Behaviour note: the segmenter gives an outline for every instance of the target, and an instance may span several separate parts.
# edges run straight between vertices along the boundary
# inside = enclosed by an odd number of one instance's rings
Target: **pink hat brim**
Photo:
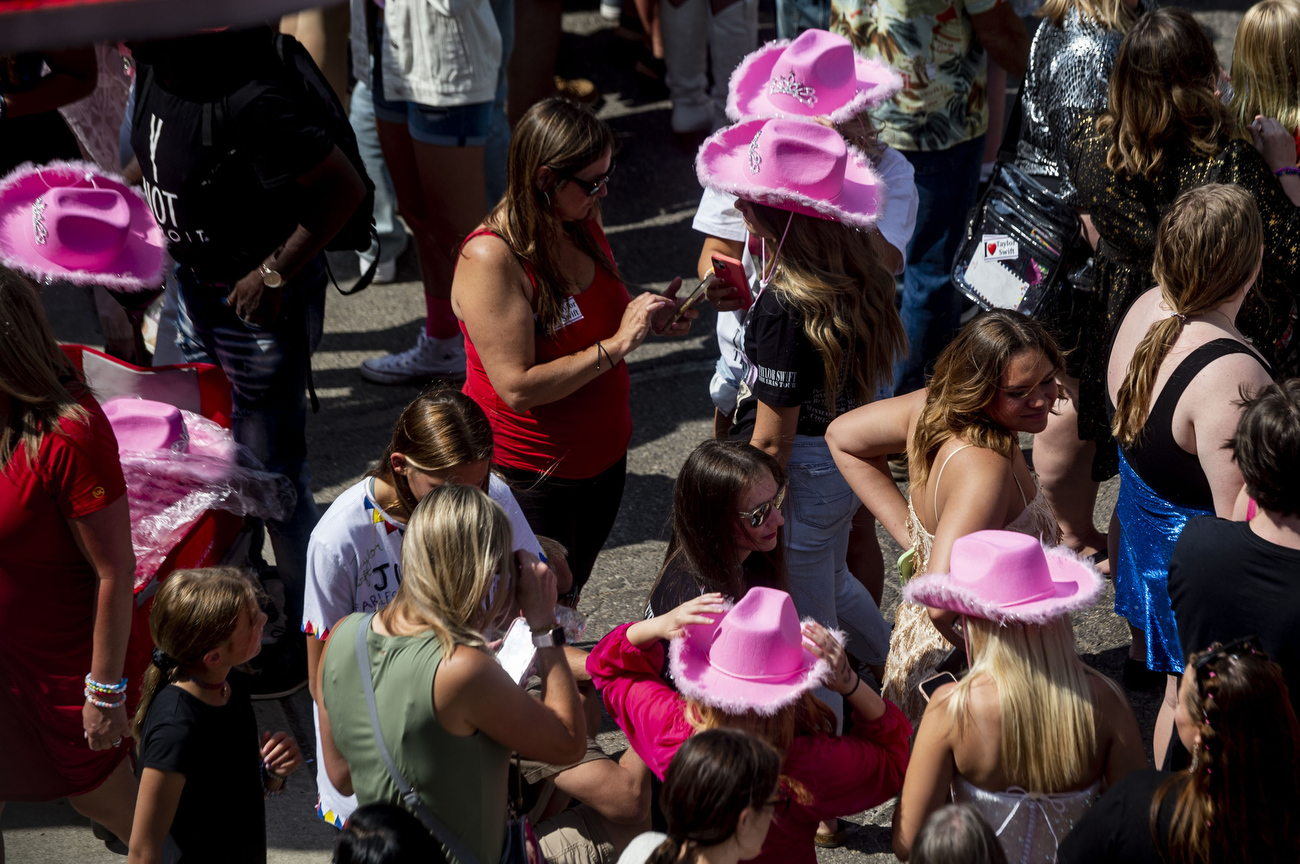
[[[52,280],[104,287],[124,291],[141,291],[161,287],[165,277],[165,238],[141,192],[127,184],[122,177],[104,172],[90,163],[74,161],[56,161],[43,165],[24,163],[0,180],[0,264],[41,281]],[[130,209],[131,219],[127,241],[114,261],[99,270],[71,269],[48,260],[36,253],[30,241],[32,203],[53,186],[71,185],[67,182],[84,176],[93,173],[97,187],[114,189],[124,196]]]
[[[836,124],[844,123],[866,110],[877,106],[891,98],[902,88],[902,79],[893,69],[876,60],[855,55],[857,91],[851,100],[838,106],[815,108],[809,107],[806,113],[793,113],[786,107],[779,107],[771,101],[768,85],[775,65],[792,40],[774,40],[745,56],[730,77],[726,113],[733,122],[755,118],[809,119],[823,117]]]
[[[1089,608],[1095,603],[1103,588],[1103,579],[1095,567],[1080,556],[1064,548],[1044,545],[1048,568],[1055,590],[1053,595],[1023,603],[1007,604],[994,601],[965,586],[954,583],[948,574],[928,574],[909,580],[903,591],[904,598],[910,602],[993,621],[1044,624],[1062,615]]]
[[[740,714],[751,711],[764,716],[771,716],[796,701],[805,693],[823,684],[830,677],[831,671],[828,664],[803,648],[803,665],[796,671],[779,679],[759,681],[733,676],[709,664],[708,649],[726,612],[716,618],[714,625],[688,625],[684,634],[672,640],[669,651],[670,670],[679,692],[688,699],[733,714]],[[845,634],[838,630],[829,630],[842,645],[846,640]],[[806,617],[802,623],[809,623],[814,620]]]
[[[835,199],[828,201],[788,189],[755,184],[748,166],[748,148],[759,128],[768,120],[755,119],[726,127],[710,136],[699,149],[695,164],[697,177],[701,185],[736,197],[813,217],[842,223],[858,229],[868,229],[876,225],[888,191],[864,152],[846,143],[848,157],[843,187]]]

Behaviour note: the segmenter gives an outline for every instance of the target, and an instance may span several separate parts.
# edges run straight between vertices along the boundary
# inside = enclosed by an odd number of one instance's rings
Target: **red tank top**
[[[564,398],[517,413],[500,398],[489,379],[469,333],[461,321],[467,358],[465,392],[485,410],[494,433],[494,461],[504,466],[538,472],[549,471],[559,478],[578,479],[593,477],[618,462],[626,452],[631,438],[632,424],[629,404],[630,376],[624,361]],[[548,338],[539,327],[535,330],[535,362],[539,364],[579,352],[616,334],[630,297],[622,283],[598,265],[594,282],[583,292],[566,298],[565,324]],[[593,220],[583,227],[592,232],[607,254],[613,257],[602,230]],[[524,267],[534,288],[532,305],[535,311],[537,285],[526,263]],[[483,228],[467,236],[465,243],[477,236],[495,233]]]

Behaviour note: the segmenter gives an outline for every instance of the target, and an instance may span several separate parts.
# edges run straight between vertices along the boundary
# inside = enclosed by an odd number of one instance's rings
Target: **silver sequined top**
[[[1123,35],[1102,26],[1071,6],[1059,28],[1045,19],[1033,38],[1023,89],[1023,117],[1016,164],[1028,174],[1061,179],[1061,199],[1071,203],[1074,192],[1066,172],[1061,169],[1066,138],[1084,114],[1105,109],[1107,104],[1109,75]],[[1137,9],[1140,15],[1148,4],[1144,0]]]

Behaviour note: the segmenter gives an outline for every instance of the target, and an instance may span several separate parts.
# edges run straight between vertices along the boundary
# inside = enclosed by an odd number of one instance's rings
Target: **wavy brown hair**
[[[1300,3],[1295,0],[1262,0],[1247,11],[1238,26],[1232,56],[1232,78],[1234,93],[1231,107],[1240,128],[1244,129],[1258,116],[1275,118],[1294,136],[1300,128]]]
[[[1116,174],[1149,178],[1158,175],[1164,166],[1168,149],[1184,146],[1205,159],[1214,158],[1228,143],[1237,128],[1231,113],[1215,94],[1220,67],[1214,46],[1192,14],[1181,8],[1171,7],[1149,12],[1137,21],[1120,45],[1110,78],[1108,110],[1097,122],[1097,131],[1111,137],[1106,166]]]
[[[1015,356],[1026,351],[1041,352],[1058,371],[1064,368],[1064,358],[1054,339],[1040,323],[1018,312],[999,309],[985,312],[968,322],[937,359],[934,373],[928,382],[926,399],[908,448],[913,484],[925,484],[939,449],[952,437],[963,436],[972,445],[991,450],[1009,458],[1019,445],[1018,433],[996,424],[985,412],[995,399],[1004,374]]]
[[[394,472],[392,464],[393,453],[402,453],[408,466],[427,473],[446,470],[492,458],[493,452],[493,435],[486,413],[473,399],[451,386],[443,385],[424,392],[405,407],[394,427],[391,441],[372,475],[392,485],[398,497],[398,504],[392,516],[408,520],[419,502],[412,493],[407,476]]]
[[[1300,754],[1300,729],[1280,667],[1264,654],[1244,649],[1212,658],[1202,670],[1194,670],[1195,684],[1179,694],[1200,735],[1200,746],[1193,749],[1191,767],[1166,779],[1153,798],[1150,811],[1151,829],[1160,846],[1160,808],[1171,795],[1175,802],[1168,846],[1170,864],[1207,864],[1211,862],[1240,861],[1256,864],[1293,864],[1300,856]],[[1192,664],[1212,653],[1216,645],[1189,658]]]
[[[828,410],[835,415],[837,395],[845,379],[851,381],[858,405],[869,403],[882,385],[892,382],[892,365],[906,350],[906,336],[894,303],[895,277],[883,268],[867,234],[843,224],[751,202],[754,217],[769,234],[784,239],[775,266],[775,274],[769,288],[802,315],[804,333],[822,359],[824,388]]]
[[[1121,445],[1131,447],[1140,442],[1159,368],[1186,325],[1184,317],[1204,314],[1235,296],[1256,271],[1263,244],[1262,224],[1255,202],[1248,192],[1235,185],[1209,184],[1183,193],[1158,227],[1152,273],[1160,287],[1163,302],[1174,313],[1152,324],[1131,358],[1116,398],[1112,432]]]
[[[567,232],[574,243],[602,269],[621,280],[614,261],[601,244],[592,224],[565,225],[553,214],[550,198],[559,186],[569,181],[557,175],[576,173],[595,162],[614,147],[613,131],[588,108],[565,98],[550,97],[531,107],[514,128],[508,153],[507,192],[484,221],[487,228],[502,238],[525,267],[535,287],[534,307],[540,331],[550,336],[561,326],[564,300],[577,288],[562,273],[559,255],[561,232]],[[549,167],[553,173],[545,184],[536,178],[541,167]],[[600,205],[597,199],[593,213],[598,218]]]
[[[77,400],[87,392],[82,379],[59,348],[34,285],[26,277],[0,265],[0,392],[9,398],[9,417],[0,429],[0,470],[21,448],[30,463],[36,460],[44,437],[59,430],[59,423],[66,420],[85,421],[89,415]]]
[[[1061,27],[1069,10],[1076,7],[1082,18],[1089,19],[1104,28],[1125,35],[1137,20],[1137,15],[1125,0],[1046,0],[1035,14],[1046,19],[1055,26]]]

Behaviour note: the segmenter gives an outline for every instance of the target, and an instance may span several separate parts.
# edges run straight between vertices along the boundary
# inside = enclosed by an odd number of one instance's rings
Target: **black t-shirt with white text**
[[[235,686],[226,706],[211,706],[175,685],[164,686],[150,705],[140,741],[140,767],[181,774],[186,779],[169,833],[181,850],[184,864],[266,863],[266,828],[260,749],[256,721],[247,691]]]
[[[805,334],[803,314],[774,290],[763,290],[745,319],[744,346],[746,362],[745,379],[753,379],[751,384],[742,380],[731,438],[748,441],[752,437],[759,400],[774,408],[800,407],[796,432],[801,435],[823,437],[828,425],[835,417],[857,407],[851,376],[845,376],[836,400],[836,413],[832,414],[827,406],[824,385],[825,372],[821,356]]]
[[[166,90],[148,66],[140,66],[137,81],[137,110],[130,140],[143,174],[144,193],[168,240],[169,251],[177,262],[193,269],[201,281],[230,285],[256,268],[289,237],[304,216],[301,189],[295,181],[326,158],[335,144],[302,96],[290,89],[267,30],[264,50],[258,41],[258,58],[237,58],[249,67],[249,78],[215,101],[202,101]],[[212,146],[203,145],[205,105],[208,116],[207,124]]]

